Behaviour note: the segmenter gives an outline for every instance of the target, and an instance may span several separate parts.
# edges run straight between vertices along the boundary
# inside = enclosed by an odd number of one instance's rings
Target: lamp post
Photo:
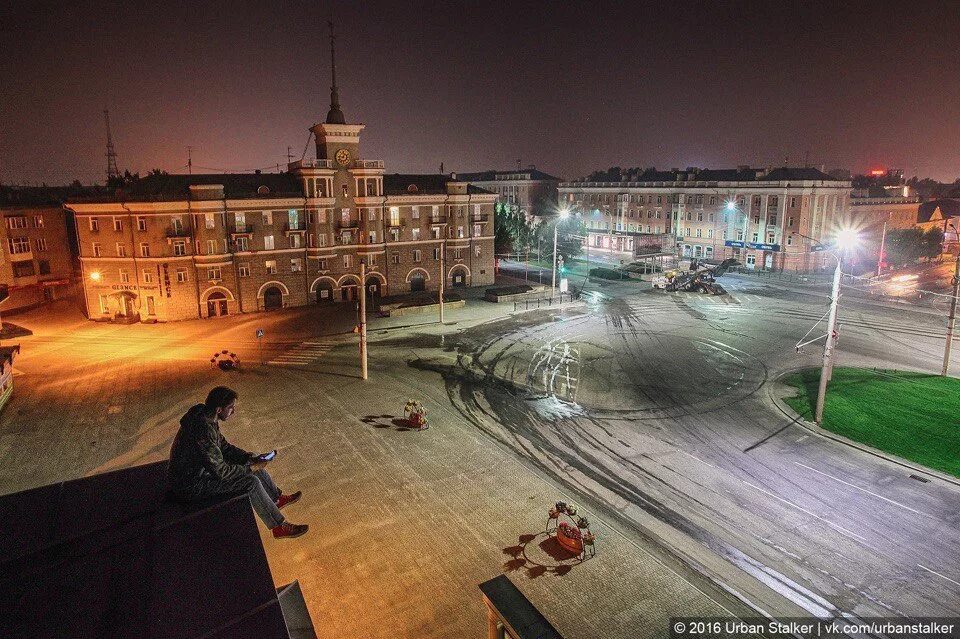
[[[556,289],[557,261],[557,251],[558,231],[558,227],[561,219],[566,219],[569,215],[569,209],[565,208],[561,208],[558,213],[558,217],[554,224],[553,243],[553,258],[552,281],[552,289]]]
[[[953,291],[948,322],[943,364],[940,376],[947,376],[949,371],[953,337],[956,320],[957,298],[960,293],[960,247],[958,247],[954,276],[953,277]],[[949,225],[957,232],[957,228],[952,223],[948,222]]]
[[[818,393],[815,415],[815,420],[818,425],[822,424],[825,396],[828,383],[832,375],[833,362],[836,339],[836,324],[840,292],[842,257],[841,251],[854,245],[857,241],[856,233],[850,230],[843,230],[838,233],[836,244],[838,251],[830,254],[838,261],[834,275],[830,309]]]

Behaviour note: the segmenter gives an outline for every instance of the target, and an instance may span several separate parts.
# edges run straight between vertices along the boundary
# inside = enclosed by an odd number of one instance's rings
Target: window
[[[751,254],[746,257],[746,264],[751,267],[755,265],[756,261],[756,256]]]
[[[432,227],[432,238],[435,239],[440,239],[440,232],[441,230],[439,226],[434,226],[436,227]]]
[[[44,228],[44,223],[42,215],[38,215],[34,216],[34,228]]]
[[[352,256],[350,255],[344,255],[343,258],[343,269],[348,270],[352,268]]]
[[[327,246],[327,235],[324,233],[322,233],[317,236],[318,244],[319,247],[323,247]]]
[[[476,224],[478,225],[474,225],[474,228],[473,233],[474,237],[478,237],[482,236],[482,225]]]
[[[433,256],[435,261],[440,261],[441,259],[441,250],[438,246],[433,249]]]
[[[744,234],[743,230],[737,230],[737,241],[741,241],[741,243],[744,239]]]
[[[759,240],[759,234],[758,232],[754,232],[752,235],[752,241],[753,243],[757,243]]]
[[[791,216],[792,217],[788,217],[787,221],[787,225],[788,227],[792,227],[793,225],[793,219],[795,219]]]
[[[416,241],[420,240],[420,235],[421,229],[417,228],[412,228],[411,230],[412,234],[412,238],[415,242]]]
[[[235,241],[235,250],[238,252],[245,252],[249,250],[249,239],[245,236],[238,236]]]
[[[46,275],[51,273],[50,265],[49,260],[38,260],[39,273],[42,275]]]
[[[206,229],[215,229],[215,219],[214,214],[210,213],[204,214],[204,225]]]
[[[400,229],[396,228],[391,228],[390,231],[390,235],[391,241],[395,241],[393,242],[399,241],[400,235]]]
[[[714,237],[714,230],[712,229],[708,229],[707,232],[707,236],[710,240],[711,239]]]
[[[177,268],[176,273],[176,281],[179,283],[184,283],[188,281],[187,268]]]
[[[716,205],[717,203],[717,197],[715,196],[711,196],[709,199],[709,204],[712,205]]]
[[[457,248],[453,250],[453,258],[457,260],[462,259],[462,250],[461,248]]]
[[[263,224],[266,226],[272,226],[273,222],[272,215],[272,211],[264,211],[262,214]]]
[[[267,274],[277,274],[277,265],[276,260],[265,260],[265,269]]]
[[[142,278],[143,282],[148,284],[153,282],[153,275],[152,271],[148,269],[144,269],[142,272]]]
[[[208,280],[213,281],[218,281],[222,280],[222,274],[221,267],[208,267],[207,272]]]
[[[369,210],[368,208],[368,213],[367,217],[368,221],[375,221],[377,218],[376,213],[376,209],[372,208],[370,208]]]
[[[244,230],[246,226],[245,217],[245,212],[237,212],[234,214],[235,218],[235,223],[236,229],[240,232]]]
[[[369,231],[368,234],[368,243],[372,244],[376,244],[377,242],[377,235],[376,231]]]
[[[126,257],[125,244],[121,243],[117,243],[116,246],[116,251],[117,257]]]
[[[481,246],[477,244],[474,248],[475,257],[481,257]]]
[[[767,243],[772,245],[775,241],[775,233],[770,231],[767,235]]]
[[[345,226],[350,224],[350,212],[349,208],[342,208],[341,211],[341,224]]]
[[[121,283],[130,283],[129,273],[126,269],[119,269],[119,275]]]
[[[389,207],[390,226],[399,226],[400,220],[399,207]]]
[[[23,277],[35,275],[34,265],[32,261],[21,261],[12,263],[14,277]]]
[[[99,222],[97,217],[90,217],[89,220],[89,230],[93,232],[99,232]]]
[[[790,206],[791,208],[795,208],[797,205],[797,198],[795,197],[791,197],[790,200]]]
[[[700,238],[701,236],[702,238],[702,230],[701,228],[697,228],[696,231],[696,237]]]
[[[421,251],[417,249],[413,251],[413,262],[417,263],[421,262]]]
[[[291,272],[302,272],[303,268],[303,263],[302,258],[291,258],[290,264],[290,268]]]
[[[299,211],[295,209],[289,209],[288,212],[288,222],[290,230],[295,230],[300,228],[299,222],[300,218]]]
[[[328,269],[328,264],[326,259],[322,259],[318,260],[318,270],[323,271],[329,270]]]
[[[100,310],[101,313],[108,313],[108,300],[107,296],[102,294],[98,295]]]
[[[117,217],[113,217],[113,225],[114,231],[122,231],[122,218]]]
[[[217,240],[213,239],[207,239],[207,254],[214,254],[218,253]]]
[[[101,247],[100,243],[96,242],[92,243],[92,255],[95,257],[100,257],[101,255]]]
[[[367,267],[372,267],[376,266],[377,260],[375,254],[370,254],[366,256],[365,260]]]
[[[179,240],[174,242],[174,256],[182,256],[186,255],[186,242],[183,240]]]
[[[658,204],[662,204],[662,196],[657,196],[656,199],[656,203]]]
[[[420,213],[419,206],[413,206],[411,212],[411,218],[414,219],[419,219],[420,217]]]
[[[391,255],[391,260],[392,264],[397,265],[401,264],[400,263],[400,256],[399,252],[393,252]]]
[[[7,228],[12,229],[19,229],[27,227],[27,222],[25,217],[21,216],[15,217],[8,217],[6,220],[6,224]]]
[[[36,252],[45,252],[47,249],[47,243],[45,238],[36,238],[35,241]]]
[[[697,215],[697,220],[698,222],[702,222],[703,220],[703,214],[702,212],[698,212]]]
[[[140,231],[145,231],[146,229],[146,218],[144,217],[138,217],[137,220],[137,230]]]
[[[250,269],[249,264],[244,263],[238,266],[238,275],[242,278],[246,278],[250,277]]]
[[[264,250],[274,250],[274,237],[271,235],[265,235],[264,238]]]
[[[300,234],[294,232],[289,238],[289,242],[290,248],[301,248],[301,244],[302,242]]]
[[[776,209],[779,203],[779,201],[778,196],[771,196],[769,200],[768,207],[774,209]]]
[[[183,233],[183,229],[182,220],[180,216],[171,216],[171,228],[174,236],[181,236]]]
[[[790,246],[793,244],[793,239],[792,235],[788,235],[786,243],[789,247]]]
[[[777,216],[772,214],[769,218],[768,223],[770,225],[776,225],[777,223]]]

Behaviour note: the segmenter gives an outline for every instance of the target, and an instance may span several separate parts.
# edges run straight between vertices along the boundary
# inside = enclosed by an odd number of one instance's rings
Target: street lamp
[[[837,335],[836,334],[836,324],[840,291],[842,256],[842,251],[852,248],[860,241],[857,232],[852,229],[847,228],[838,231],[834,245],[839,251],[829,253],[837,260],[837,264],[834,276],[826,338],[824,347],[823,362],[821,371],[815,415],[815,420],[818,425],[822,424],[823,412],[828,381],[832,375],[833,357]],[[813,239],[799,233],[803,237],[813,240]]]
[[[953,280],[953,290],[948,323],[943,364],[941,374],[943,377],[947,376],[949,371],[953,336],[955,327],[957,304],[957,298],[960,293],[960,247],[958,247],[955,269]],[[958,229],[952,222],[946,221],[953,229],[956,234]]]
[[[89,275],[90,279],[95,282],[97,282],[101,281],[102,277],[101,273],[98,271],[92,271]]]
[[[568,208],[564,207],[558,211],[558,219],[555,221],[553,239],[553,258],[552,281],[552,288],[556,289],[557,260],[557,233],[560,220],[569,217],[570,211]]]

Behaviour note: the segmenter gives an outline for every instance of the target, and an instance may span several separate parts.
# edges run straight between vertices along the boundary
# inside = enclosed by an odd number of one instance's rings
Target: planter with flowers
[[[561,547],[577,555],[582,560],[586,558],[586,553],[589,548],[590,556],[595,555],[595,535],[591,532],[588,518],[581,516],[577,516],[578,510],[575,505],[558,502],[549,510],[546,530],[548,534],[555,533],[557,541]],[[555,526],[550,525],[556,522]]]

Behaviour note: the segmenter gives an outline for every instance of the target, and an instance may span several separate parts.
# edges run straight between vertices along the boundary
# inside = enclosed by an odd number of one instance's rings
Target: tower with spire
[[[364,129],[364,124],[347,124],[340,102],[336,71],[334,26],[332,21],[328,23],[330,30],[331,71],[330,107],[324,122],[314,125],[311,130],[315,136],[318,160],[325,160],[332,161],[334,168],[350,168],[359,155],[359,134]]]

